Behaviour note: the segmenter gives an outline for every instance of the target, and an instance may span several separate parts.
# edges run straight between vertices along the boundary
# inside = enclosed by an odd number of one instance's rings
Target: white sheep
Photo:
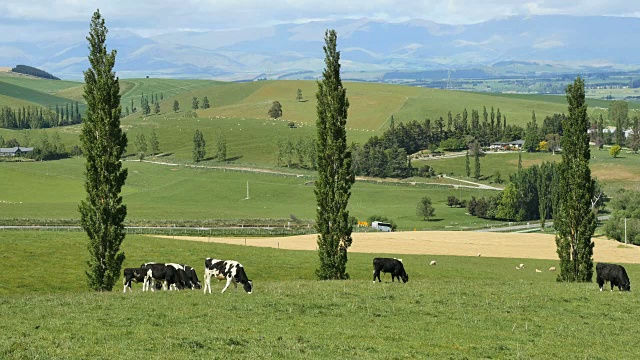
[[[431,267],[432,266],[436,265],[436,260],[432,260],[430,263]]]

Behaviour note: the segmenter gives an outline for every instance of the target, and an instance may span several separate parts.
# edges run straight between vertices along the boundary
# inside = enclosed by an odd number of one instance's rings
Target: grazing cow
[[[173,266],[160,263],[146,263],[141,265],[141,267],[146,273],[143,285],[143,291],[150,289],[155,292],[155,281],[161,281],[163,290],[167,289],[172,290],[173,288],[182,289],[182,285],[179,281],[177,269]]]
[[[620,291],[630,291],[630,280],[628,276],[624,267],[620,265],[615,264],[603,263],[598,263],[596,267],[597,277],[597,282],[599,286],[600,291],[603,291],[603,287],[606,282],[609,281],[611,285],[611,291],[613,291],[614,286],[617,286]]]
[[[391,273],[392,277],[392,283],[396,277],[397,278],[405,283],[408,281],[408,276],[403,266],[402,259],[384,258],[374,258],[373,261],[374,270],[373,277],[373,281],[375,284],[376,277],[380,283],[381,282],[380,275],[381,271],[385,273]]]
[[[141,268],[125,268],[124,271],[123,283],[124,287],[123,289],[123,293],[126,293],[127,287],[132,292],[131,285],[132,280],[137,283],[144,281],[146,275],[146,271]]]
[[[204,283],[205,281],[204,291],[205,295],[208,289],[211,295],[211,278],[214,277],[220,280],[227,280],[226,286],[222,289],[223,294],[232,282],[237,290],[237,283],[241,283],[244,289],[248,294],[252,294],[253,285],[252,281],[248,279],[243,266],[236,261],[230,260],[223,260],[208,258],[205,261]]]
[[[187,279],[187,284],[184,284],[185,287],[188,287],[192,289],[192,290],[196,289],[200,289],[202,287],[200,282],[197,276],[195,269],[190,266],[182,264],[180,264],[184,267]]]

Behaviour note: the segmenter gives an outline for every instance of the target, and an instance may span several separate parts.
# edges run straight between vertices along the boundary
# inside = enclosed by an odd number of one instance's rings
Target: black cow
[[[125,268],[124,270],[123,283],[124,287],[123,289],[123,293],[126,293],[127,287],[132,292],[131,285],[132,280],[137,283],[145,281],[146,271],[141,268]]]
[[[252,281],[248,279],[243,266],[236,261],[230,260],[223,260],[208,258],[205,261],[204,283],[205,281],[204,294],[209,288],[209,293],[211,293],[211,278],[214,277],[220,280],[227,280],[226,286],[222,289],[223,294],[232,282],[237,290],[237,283],[241,283],[244,289],[248,294],[252,294],[253,285]]]
[[[146,263],[141,265],[141,267],[146,273],[143,285],[143,291],[150,289],[155,292],[155,281],[161,281],[163,290],[167,289],[172,290],[173,288],[182,289],[183,287],[179,279],[178,272],[175,267],[160,263]]]
[[[373,282],[375,283],[376,277],[380,283],[381,282],[380,275],[381,271],[385,273],[391,273],[392,277],[392,283],[396,277],[397,278],[405,283],[408,281],[408,276],[405,270],[401,259],[389,258],[374,258],[373,261],[374,272],[373,275]]]
[[[597,282],[601,291],[603,291],[603,287],[606,282],[609,281],[611,285],[611,291],[613,291],[614,286],[617,286],[620,291],[630,291],[630,280],[628,276],[624,267],[620,265],[615,264],[603,263],[598,263],[596,267],[597,277]]]

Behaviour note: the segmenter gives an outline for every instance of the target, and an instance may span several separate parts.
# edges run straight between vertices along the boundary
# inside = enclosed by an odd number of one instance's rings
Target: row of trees
[[[207,96],[204,96],[203,101],[202,99],[202,104],[200,107],[200,103],[197,97],[194,96],[192,99],[192,110],[197,110],[201,107],[202,109],[206,109],[210,108],[210,104]],[[174,101],[174,111],[176,111],[176,105],[177,101],[178,100]]]
[[[55,111],[50,107],[46,108],[40,107],[38,108],[29,106],[13,109],[7,106],[3,106],[0,110],[0,127],[12,129],[27,129],[48,128],[69,125],[78,124],[82,122],[81,114],[80,114],[78,102],[73,103],[67,103],[64,105],[55,105]]]
[[[142,133],[138,133],[134,143],[136,151],[137,156],[141,162],[150,150],[150,155],[153,156],[159,153],[159,141],[155,129],[152,129],[148,142],[148,147],[147,144],[147,137]]]
[[[203,134],[198,128],[194,134],[193,143],[192,157],[194,162],[199,162],[204,160],[207,152],[206,149],[206,142]],[[213,158],[217,160],[222,162],[227,159],[227,143],[224,135],[220,129],[217,129],[215,136],[215,147],[216,151]]]
[[[14,138],[6,140],[0,134],[0,147],[32,147],[33,151],[24,156],[37,160],[52,160],[66,158],[70,156],[82,155],[82,151],[78,145],[74,145],[71,149],[68,149],[61,140],[59,133],[54,131],[50,138],[47,132],[42,132],[39,138],[33,141],[29,135],[25,135],[21,141]]]
[[[316,140],[315,136],[300,137],[293,139],[289,137],[285,138],[278,136],[276,140],[276,151],[275,155],[278,166],[285,166],[289,167],[296,166],[300,168],[313,169],[313,170],[317,169],[317,163]]]

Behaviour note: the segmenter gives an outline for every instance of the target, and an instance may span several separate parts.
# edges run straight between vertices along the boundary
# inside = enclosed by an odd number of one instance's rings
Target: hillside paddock
[[[347,266],[351,281],[316,281],[314,273],[318,261],[316,251],[302,251],[134,236],[127,236],[122,248],[127,257],[123,267],[135,267],[146,261],[177,262],[193,265],[201,274],[204,257],[239,260],[256,286],[249,296],[241,290],[220,294],[223,283],[212,283],[214,293],[206,296],[200,291],[141,293],[141,284],[134,284],[132,293],[122,294],[120,279],[111,293],[95,293],[87,289],[84,273],[87,255],[85,235],[80,233],[16,231],[0,231],[0,263],[4,266],[0,286],[0,359],[64,358],[122,359],[141,358],[216,358],[392,359],[545,358],[634,359],[640,356],[636,338],[636,319],[640,316],[637,289],[629,293],[599,292],[595,283],[568,284],[555,282],[557,273],[545,270],[557,264],[557,260],[524,259],[530,251],[513,258],[481,256],[407,255],[401,241],[383,237],[388,252],[356,253],[357,238]],[[409,276],[408,284],[391,283],[389,274],[382,274],[383,283],[372,283],[372,257],[377,256],[397,257],[400,253]],[[633,284],[640,275],[640,265],[624,264]],[[455,233],[467,240],[457,246],[476,253],[468,233]],[[604,246],[599,240],[596,245],[596,258],[600,257]],[[530,236],[510,235],[528,244]],[[525,263],[525,269],[513,269],[517,263]],[[427,265],[433,260],[438,261],[436,266]],[[481,235],[494,238],[495,233]]]

